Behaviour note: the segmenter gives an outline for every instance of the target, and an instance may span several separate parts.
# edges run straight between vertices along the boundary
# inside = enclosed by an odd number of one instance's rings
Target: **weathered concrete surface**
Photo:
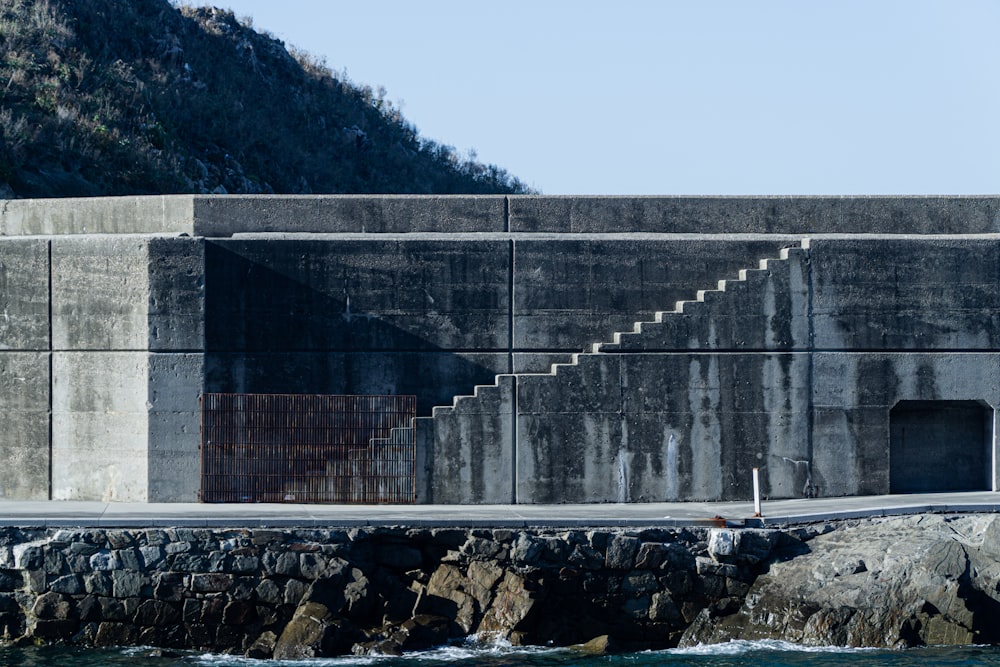
[[[51,491],[53,499],[148,501],[149,411],[147,407],[149,356],[146,352],[88,352],[53,352],[52,413],[52,466]]]
[[[351,240],[334,236],[303,241],[291,237],[221,240],[209,241],[206,251],[207,346],[211,350],[300,351],[317,350],[356,351],[471,350],[488,351],[506,349],[508,338],[510,242],[469,237],[440,240],[411,240],[399,235],[391,240]]]
[[[741,606],[706,608],[684,634],[681,644],[686,646],[735,640],[777,639],[814,646],[904,647],[916,645],[991,644],[1000,640],[994,618],[1000,602],[995,583],[1000,574],[997,543],[1000,521],[993,515],[961,517],[920,516],[884,520],[839,528],[803,543],[793,544],[775,553],[764,574],[757,578]]]
[[[14,375],[0,380],[0,406],[8,406],[0,448],[11,461],[39,452],[33,475],[6,484],[0,495],[193,500],[197,472],[198,392],[415,393],[422,417],[460,395],[479,394],[420,423],[421,498],[474,502],[599,502],[747,498],[752,467],[761,467],[766,494],[776,497],[888,492],[901,469],[890,454],[891,412],[899,401],[976,401],[988,407],[982,439],[965,427],[941,445],[950,457],[974,451],[983,462],[982,488],[995,487],[992,411],[1000,384],[1000,236],[996,236],[1000,199],[991,197],[641,198],[559,197],[177,197],[7,202],[0,221],[0,363],[10,374],[30,370],[32,389],[21,399]],[[36,487],[51,462],[49,486]],[[958,483],[942,470],[942,489]]]
[[[148,260],[147,277],[149,288],[147,306],[148,349],[155,352],[173,352],[202,351],[205,347],[206,305],[205,240],[179,237],[153,237],[148,240],[147,256]]]
[[[714,287],[721,278],[736,277],[739,270],[760,258],[777,256],[780,248],[793,240],[786,238],[742,238],[725,236],[714,238],[599,237],[582,235],[534,239],[529,236],[519,237],[514,241],[514,350],[581,350],[592,343],[606,339],[612,332],[630,329],[637,320],[650,319],[656,311],[671,307],[678,300],[693,298],[697,289]],[[521,367],[526,372],[547,370],[549,366],[533,367]]]
[[[126,236],[61,237],[52,241],[52,345],[55,350],[86,350],[143,351],[148,348],[149,334],[148,308],[150,288],[148,270],[149,259],[147,238]]]
[[[510,227],[511,231],[594,232],[666,232],[700,234],[762,233],[781,234],[881,233],[886,234],[959,234],[1000,232],[1000,198],[992,196],[930,197],[883,196],[749,197],[647,196],[512,196],[510,200]]]
[[[996,239],[980,237],[917,239],[910,237],[822,237],[810,239],[807,249],[792,249],[702,294],[676,312],[663,312],[605,340],[609,341],[548,373],[516,375],[516,428],[509,443],[507,430],[495,432],[492,438],[515,454],[518,465],[511,478],[518,502],[607,502],[749,498],[752,467],[760,467],[764,494],[771,497],[889,493],[891,473],[911,464],[901,460],[894,468],[889,455],[890,411],[900,401],[976,401],[995,407],[1000,359],[993,351],[993,300],[999,297]],[[993,408],[988,406],[990,416],[978,439],[966,443],[970,429],[940,429],[954,434],[940,441],[941,461],[974,453],[983,466],[979,481],[967,490],[995,488]],[[477,433],[476,437],[445,445],[449,457],[475,462],[488,428],[454,425],[454,419],[490,421],[470,406],[461,417],[449,416],[448,433]],[[960,466],[937,466],[935,490],[966,489],[974,475]],[[489,469],[505,479],[506,469]]]
[[[446,504],[467,504],[471,503],[506,504],[517,502],[514,478],[516,452],[510,444],[514,442],[515,376],[507,375],[498,378],[496,386],[479,387],[475,396],[457,397],[453,405],[434,409],[433,420],[426,418],[418,419],[418,446],[424,455],[433,458],[421,460],[418,470],[427,472],[418,478],[418,502]],[[453,480],[448,484],[440,484],[443,479]]]
[[[0,245],[0,350],[45,351],[49,350],[49,242],[43,239],[6,239]]]
[[[151,502],[179,502],[197,498],[200,487],[200,431],[201,411],[199,401],[205,375],[203,353],[162,353],[148,355],[146,407],[147,411],[147,470],[148,488],[147,499]]]
[[[580,365],[561,368],[558,376],[526,376],[518,380],[518,473],[518,501],[550,504],[569,497],[581,502],[617,502],[738,499],[752,496],[751,469],[758,466],[765,472],[762,481],[770,496],[799,496],[808,483],[808,469],[794,462],[809,459],[808,416],[809,412],[808,357],[804,355],[740,355],[602,354],[582,357]],[[666,388],[648,378],[670,378]]]
[[[900,234],[1000,233],[1000,198],[993,196],[818,196],[707,197],[703,196],[474,196],[346,195],[274,196],[238,195],[226,196],[170,195],[71,199],[6,200],[0,212],[0,236],[49,235],[103,233],[126,234],[166,233],[210,237],[224,237],[243,232],[381,233],[420,232],[517,232],[602,233],[639,232],[708,234],[755,233],[786,234],[871,233]]]
[[[46,352],[0,352],[0,462],[0,499],[20,499],[47,500],[49,496],[50,430],[49,417],[50,355]]]
[[[338,233],[343,232],[374,233],[446,232],[506,232],[506,198],[502,196],[343,195],[333,196],[234,196],[195,197],[192,204],[194,225],[193,234],[206,237],[225,237],[235,233],[282,232]]]
[[[4,200],[0,212],[0,236],[56,235],[71,234],[94,234],[193,233],[193,205],[196,198],[186,195],[110,197],[51,199]]]
[[[814,238],[811,242],[811,301],[813,344],[816,349],[877,350],[911,349],[994,350],[1000,347],[1000,290],[997,285],[1000,272],[1000,245],[996,237],[902,238],[841,238]]]

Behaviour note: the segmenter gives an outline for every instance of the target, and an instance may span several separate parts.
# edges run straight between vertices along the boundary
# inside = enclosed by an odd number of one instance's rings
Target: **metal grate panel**
[[[371,396],[207,393],[202,395],[201,498],[203,502],[384,503],[413,503],[415,495],[415,450],[412,422],[416,415],[416,396]]]

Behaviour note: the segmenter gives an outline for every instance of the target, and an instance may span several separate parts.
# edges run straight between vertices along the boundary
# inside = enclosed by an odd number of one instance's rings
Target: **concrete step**
[[[715,289],[697,290],[694,300],[677,301],[673,311],[657,311],[651,320],[644,320],[635,322],[631,331],[615,332],[609,342],[593,343],[587,353],[594,354],[617,352],[627,348],[641,336],[655,331],[658,325],[669,323],[669,318],[682,314],[689,315],[700,313],[710,316],[710,311],[702,311],[701,303],[710,308],[713,303],[723,298],[736,298],[741,296],[754,285],[770,277],[773,271],[787,265],[787,260],[794,256],[801,256],[808,247],[808,239],[803,239],[799,245],[782,248],[779,252],[779,257],[759,259],[757,268],[740,269],[736,279],[720,279]]]
[[[549,372],[505,374],[497,375],[494,384],[476,386],[471,395],[461,395],[454,398],[452,406],[439,406],[432,409],[432,418],[442,417],[473,401],[484,400],[491,392],[499,389],[500,377],[537,377],[554,378],[578,368],[580,364],[603,353],[615,352],[642,336],[655,330],[656,326],[668,322],[669,318],[681,315],[703,314],[710,316],[712,304],[724,298],[738,298],[755,283],[761,281],[795,253],[802,253],[808,246],[808,240],[804,239],[799,246],[791,246],[780,250],[778,258],[760,259],[756,268],[741,269],[736,279],[720,279],[714,289],[697,290],[694,299],[677,301],[673,310],[657,311],[653,314],[653,319],[636,321],[631,331],[614,332],[610,342],[597,342],[581,353],[574,353],[568,361],[551,364]]]

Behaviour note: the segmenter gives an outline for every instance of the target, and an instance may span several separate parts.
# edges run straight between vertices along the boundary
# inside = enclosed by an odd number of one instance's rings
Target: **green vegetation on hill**
[[[255,31],[226,10],[172,5],[168,0],[0,0],[0,197],[34,197],[178,193],[402,193],[455,194],[522,193],[530,189],[502,169],[457,157],[454,149],[420,138],[415,130],[383,96],[337,76],[308,55],[290,53],[281,41]]]

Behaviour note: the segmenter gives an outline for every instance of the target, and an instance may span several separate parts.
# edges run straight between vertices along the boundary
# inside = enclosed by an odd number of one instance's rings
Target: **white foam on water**
[[[858,653],[875,651],[880,649],[830,646],[808,646],[780,640],[733,640],[728,642],[716,644],[700,644],[692,647],[672,649],[658,652],[674,655],[723,656],[741,655],[759,651],[772,651],[806,653]]]
[[[380,655],[360,656],[344,656],[298,660],[261,660],[232,655],[206,653],[199,655],[191,654],[195,664],[209,667],[339,667],[376,665],[403,662],[409,664],[423,662],[460,662],[485,658],[521,655],[538,655],[548,653],[554,653],[566,650],[556,648],[515,646],[505,639],[498,637],[483,636],[479,637],[468,637],[453,644],[415,652],[409,652],[401,656],[384,656]]]

